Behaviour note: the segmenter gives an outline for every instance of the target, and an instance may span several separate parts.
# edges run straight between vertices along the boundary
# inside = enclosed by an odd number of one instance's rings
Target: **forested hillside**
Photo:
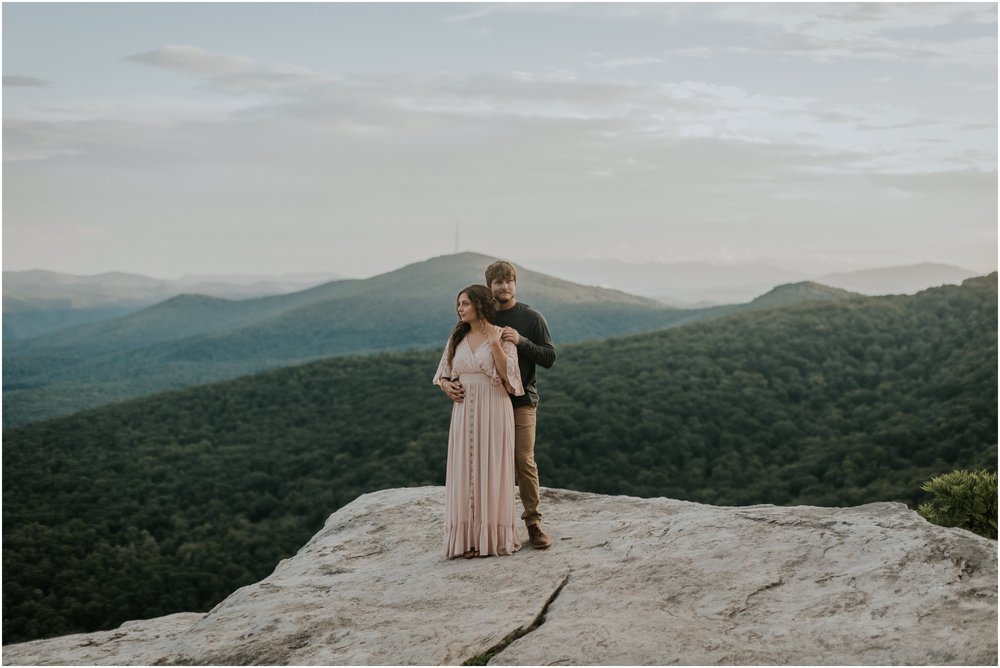
[[[202,387],[156,395],[4,432],[3,469],[4,642],[115,626],[124,620],[209,608],[238,587],[260,579],[320,528],[325,517],[363,492],[394,486],[443,484],[450,403],[430,382],[441,348],[421,351],[337,358]],[[760,503],[842,505],[889,500],[917,504],[922,480],[956,468],[997,468],[997,276],[992,275],[906,297],[868,297],[777,307],[635,336],[561,346],[555,368],[541,371],[537,457],[544,486],[728,504]]]
[[[4,427],[16,426],[154,392],[232,378],[263,370],[331,356],[420,348],[437,344],[453,317],[456,291],[471,283],[484,281],[483,271],[493,258],[471,252],[431,259],[364,280],[340,280],[291,294],[236,301],[197,295],[182,295],[120,319],[94,323],[4,346]],[[524,301],[541,308],[566,342],[655,329],[696,314],[673,310],[653,300],[569,282],[522,268],[521,287]]]
[[[454,316],[454,299],[458,289],[483,280],[483,270],[493,258],[473,253],[461,253],[414,264],[364,280],[340,280],[295,293],[238,301],[195,295],[182,295],[123,318],[86,325],[4,346],[4,427],[11,427],[165,390],[207,383],[330,356],[413,349],[439,344]],[[690,310],[671,309],[653,300],[603,288],[576,284],[522,268],[518,274],[521,300],[541,309],[561,344],[651,330],[744,309],[809,300],[846,298],[852,293],[816,284],[782,286],[749,304]]]

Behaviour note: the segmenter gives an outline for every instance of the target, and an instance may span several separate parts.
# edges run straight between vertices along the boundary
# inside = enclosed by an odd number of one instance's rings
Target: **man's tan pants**
[[[515,429],[515,467],[520,497],[524,510],[521,516],[527,526],[540,524],[541,515],[538,511],[539,495],[539,478],[534,456],[534,450],[536,426],[536,406],[522,406],[513,408]]]

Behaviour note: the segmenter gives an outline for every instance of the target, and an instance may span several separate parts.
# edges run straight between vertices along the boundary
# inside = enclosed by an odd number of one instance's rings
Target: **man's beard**
[[[497,302],[501,304],[505,304],[509,302],[510,301],[512,297],[508,294],[504,296],[494,295],[494,296]]]

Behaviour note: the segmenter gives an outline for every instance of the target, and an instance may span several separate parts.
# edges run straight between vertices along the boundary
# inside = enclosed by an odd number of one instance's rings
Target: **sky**
[[[3,268],[91,274],[114,270],[172,279],[185,274],[326,272],[363,278],[460,249],[504,257],[535,270],[554,260],[604,258],[641,262],[765,263],[795,270],[842,271],[936,261],[986,273],[997,267],[997,5],[993,3],[636,3],[351,3],[106,3],[4,3],[3,8]]]

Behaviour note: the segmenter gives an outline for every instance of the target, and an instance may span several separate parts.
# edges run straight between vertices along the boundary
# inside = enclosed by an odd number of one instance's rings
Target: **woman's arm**
[[[502,379],[509,384],[511,379],[508,378],[507,367],[507,355],[502,346],[501,339],[502,328],[490,325],[487,334],[490,344],[495,366]]]
[[[446,343],[445,348],[436,373],[432,381],[434,385],[438,385],[447,396],[455,402],[460,403],[464,400],[464,389],[459,381],[457,377],[451,378],[452,373],[451,365],[448,360],[448,354],[450,345]]]

